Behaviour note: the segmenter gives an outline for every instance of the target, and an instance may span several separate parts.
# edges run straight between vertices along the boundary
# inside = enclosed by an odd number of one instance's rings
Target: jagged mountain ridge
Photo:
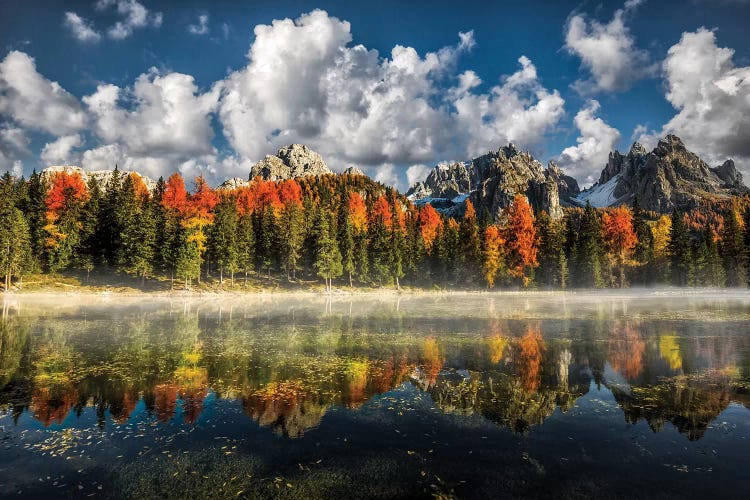
[[[572,200],[579,204],[589,203],[597,208],[625,204],[632,205],[635,198],[644,209],[667,214],[674,209],[686,210],[697,207],[704,198],[726,198],[750,193],[732,160],[728,160],[718,167],[713,168],[695,154],[687,149],[679,137],[667,134],[650,153],[639,143],[634,143],[627,155],[612,151],[597,183]]]
[[[495,221],[500,219],[504,208],[509,206],[516,194],[525,195],[536,210],[545,210],[554,218],[562,218],[561,190],[565,199],[578,194],[578,185],[574,179],[563,174],[559,167],[553,164],[547,169],[528,152],[519,150],[512,143],[494,152],[490,152],[466,162],[447,162],[438,164],[429,174],[425,180],[417,183],[407,192],[407,196],[417,204],[429,202],[450,213],[462,213],[466,198],[470,199],[478,213],[487,210]]]

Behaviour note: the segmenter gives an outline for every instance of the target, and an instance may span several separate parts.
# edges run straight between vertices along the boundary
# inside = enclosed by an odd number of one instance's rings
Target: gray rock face
[[[557,167],[555,172],[548,172],[530,153],[518,150],[512,143],[496,152],[491,152],[467,162],[449,162],[438,164],[430,173],[425,181],[415,184],[406,194],[417,203],[429,201],[444,206],[448,202],[453,203],[452,209],[457,213],[463,212],[464,199],[470,199],[479,213],[487,210],[496,221],[502,217],[502,210],[510,205],[516,194],[526,195],[535,210],[546,210],[554,219],[562,216],[558,187],[562,182],[568,190],[577,191],[577,182],[565,175]]]
[[[222,183],[222,184],[218,186],[217,190],[225,190],[229,191],[247,186],[251,183],[247,180],[239,178],[230,178]]]
[[[662,213],[669,213],[674,209],[686,210],[696,207],[705,197],[727,197],[750,192],[742,182],[742,177],[730,159],[718,168],[711,168],[695,154],[689,151],[677,136],[668,135],[649,153],[638,143],[634,144],[626,156],[616,151],[611,153],[598,181],[595,185],[581,193],[575,200],[580,204],[587,202],[599,207],[632,204],[636,197],[642,208]]]
[[[343,175],[358,175],[365,176],[364,172],[360,169],[354,166],[349,166],[343,173]]]
[[[43,182],[49,182],[54,174],[62,172],[69,174],[78,173],[84,182],[88,183],[91,178],[96,178],[101,190],[105,191],[108,183],[112,176],[114,170],[109,170],[87,171],[78,166],[49,166],[40,173]],[[156,188],[156,182],[152,179],[136,172],[121,170],[120,172],[121,178],[132,173],[139,175],[151,193]]]
[[[724,183],[726,188],[740,188],[744,185],[742,175],[736,168],[733,160],[729,159],[719,166],[711,169]]]
[[[320,155],[303,145],[293,144],[287,147],[279,149],[276,155],[269,155],[252,167],[249,179],[259,176],[266,180],[271,180],[275,181],[307,176],[321,175],[333,173],[326,164]]]
[[[557,184],[559,197],[562,202],[567,205],[571,204],[571,198],[575,198],[580,193],[580,189],[576,179],[565,174],[554,161],[550,161],[545,173],[548,178],[552,180]]]

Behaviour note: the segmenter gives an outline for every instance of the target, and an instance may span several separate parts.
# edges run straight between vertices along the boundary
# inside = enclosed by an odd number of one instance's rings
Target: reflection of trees
[[[621,321],[612,324],[604,313],[601,318],[574,328],[546,330],[548,324],[515,320],[474,320],[466,325],[447,319],[448,325],[416,325],[412,318],[379,316],[356,319],[328,314],[325,318],[293,312],[279,320],[252,313],[221,318],[178,313],[122,321],[47,317],[32,320],[12,315],[0,324],[0,405],[29,411],[45,425],[60,422],[71,412],[94,406],[103,426],[108,414],[116,425],[127,421],[142,396],[147,410],[160,422],[170,422],[182,407],[183,421],[191,425],[199,419],[210,389],[220,398],[240,398],[248,417],[284,436],[297,437],[318,425],[329,406],[359,408],[376,394],[387,392],[408,380],[431,396],[443,412],[480,415],[520,433],[543,421],[558,408],[566,412],[588,388],[592,378],[610,386],[630,422],[644,417],[656,430],[669,420],[692,439],[698,437],[731,400],[747,400],[736,381],[750,374],[750,362],[739,357],[750,353],[750,340],[738,335],[677,336],[675,326]],[[606,363],[630,381],[627,391],[602,374]],[[694,378],[706,369],[727,374],[725,379]],[[744,367],[740,373],[723,370],[739,363]],[[488,332],[478,336],[443,331]],[[428,329],[442,332],[428,335],[417,333]]]
[[[687,435],[690,440],[696,440],[702,437],[710,423],[727,408],[732,398],[732,373],[726,371],[714,371],[698,375],[683,375],[665,379],[655,385],[631,388],[631,394],[614,387],[613,392],[625,415],[626,420],[630,423],[634,423],[643,418],[655,432],[661,431],[666,421],[670,422],[682,433]]]
[[[621,374],[628,380],[635,380],[641,373],[643,369],[644,356],[646,348],[646,343],[637,323],[626,321],[618,321],[614,323],[611,331],[609,341],[609,362],[613,369]]]
[[[520,352],[518,358],[518,369],[522,387],[528,392],[534,392],[538,389],[541,382],[541,374],[542,352],[544,348],[541,332],[537,326],[528,326],[520,342]]]
[[[320,400],[318,396],[306,389],[301,381],[288,380],[279,382],[273,382],[260,389],[253,391],[243,398],[243,406],[247,414],[262,426],[269,426],[278,434],[294,438],[302,436],[306,430],[316,427],[330,405]]]

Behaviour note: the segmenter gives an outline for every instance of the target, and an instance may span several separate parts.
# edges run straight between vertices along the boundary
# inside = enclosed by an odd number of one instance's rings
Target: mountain
[[[635,197],[643,208],[662,213],[670,213],[673,209],[686,210],[694,208],[705,198],[723,198],[750,193],[749,189],[743,184],[741,173],[736,169],[733,160],[728,160],[719,167],[711,168],[700,158],[686,148],[681,139],[673,135],[667,135],[650,153],[640,144],[635,142],[626,156],[617,151],[611,152],[598,181],[590,188],[580,193],[573,201],[582,205],[587,202],[596,207],[616,206],[624,203],[632,205]]]
[[[318,153],[304,145],[292,144],[292,145],[279,149],[276,155],[268,155],[262,160],[252,166],[249,178],[252,179],[259,176],[266,180],[271,180],[275,181],[307,176],[313,176],[333,173]]]
[[[417,204],[430,203],[436,208],[448,213],[462,213],[466,198],[471,200],[479,214],[487,210],[496,221],[501,217],[502,209],[509,206],[516,194],[525,194],[533,207],[538,210],[544,209],[554,218],[562,217],[562,210],[560,202],[560,189],[563,188],[567,197],[578,195],[578,186],[575,180],[563,174],[557,166],[552,163],[547,170],[528,152],[518,150],[512,143],[495,151],[465,162],[446,162],[438,164],[429,174],[425,181],[419,182],[409,189],[407,196]]]
[[[62,172],[69,174],[79,174],[84,182],[88,183],[91,178],[96,178],[101,189],[105,190],[108,183],[113,174],[113,170],[107,170],[87,171],[77,166],[50,166],[41,171],[41,176],[43,182],[48,182],[54,174]],[[156,186],[156,181],[137,172],[121,170],[120,173],[123,177],[132,173],[140,176],[149,191],[153,191]]]

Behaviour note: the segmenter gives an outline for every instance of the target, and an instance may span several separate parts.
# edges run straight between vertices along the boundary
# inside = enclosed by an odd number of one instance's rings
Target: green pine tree
[[[342,257],[335,236],[335,225],[333,228],[331,223],[332,215],[326,212],[321,212],[316,230],[317,246],[314,266],[317,272],[318,276],[325,279],[326,289],[329,294],[332,290],[332,279],[341,276],[343,271]]]
[[[671,220],[670,239],[668,245],[668,253],[670,257],[670,263],[672,278],[672,283],[677,286],[684,286],[688,284],[690,277],[691,270],[690,261],[691,254],[690,249],[690,243],[688,231],[683,215],[679,213],[675,209],[672,214]]]

